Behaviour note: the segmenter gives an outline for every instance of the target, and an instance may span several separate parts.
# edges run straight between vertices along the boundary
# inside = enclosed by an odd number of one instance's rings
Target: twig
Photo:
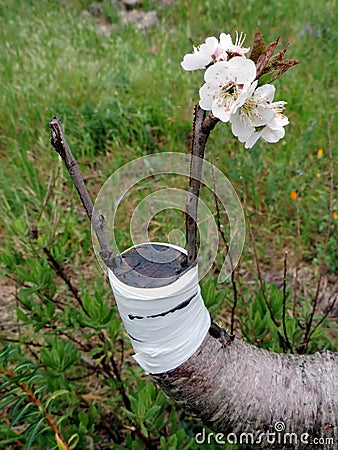
[[[7,378],[12,379],[15,384],[23,391],[25,392],[27,396],[30,400],[43,414],[48,424],[58,438],[62,444],[65,450],[70,450],[68,445],[60,431],[58,427],[49,414],[46,409],[39,400],[34,394],[27,386],[16,379],[16,375],[9,371],[5,369],[0,368],[0,373],[4,374]]]
[[[250,220],[247,213],[246,203],[244,198],[244,204],[246,212],[247,222],[249,232],[253,247],[255,264],[256,264],[257,275],[260,288],[265,303],[270,314],[270,317],[274,324],[276,328],[277,333],[279,337],[280,343],[282,347],[284,352],[288,349],[292,350],[278,329],[279,327],[274,315],[270,304],[267,298],[263,283],[258,256],[255,240]]]
[[[200,183],[202,171],[202,167],[205,149],[208,138],[211,131],[215,127],[219,120],[210,113],[206,118],[206,112],[197,104],[194,109],[193,132],[191,148],[190,186],[190,190],[187,201],[186,210],[186,233],[188,260],[188,267],[196,263],[197,251],[197,219],[198,201],[200,189]]]
[[[116,262],[104,229],[105,219],[102,214],[95,214],[92,201],[86,187],[82,176],[78,168],[76,160],[75,160],[67,143],[65,137],[61,124],[61,120],[54,116],[49,123],[51,130],[51,143],[55,150],[61,157],[65,164],[71,178],[77,190],[88,217],[90,220],[100,245],[101,250],[100,255],[103,261],[110,269],[114,269],[116,266]]]
[[[295,317],[296,313],[297,296],[298,282],[298,277],[300,265],[301,255],[301,249],[300,238],[301,234],[300,227],[300,201],[298,195],[297,197],[297,249],[296,264],[295,279],[294,284],[293,305],[293,317]],[[298,192],[300,192],[300,179],[301,173],[299,173],[298,178]]]
[[[121,395],[125,408],[130,411],[131,409],[131,403],[124,386],[123,381],[121,377],[119,368],[115,360],[113,354],[109,357],[103,358],[101,362],[101,365],[106,373],[108,373],[113,379],[113,374],[118,381],[118,389]],[[145,445],[145,448],[149,449],[153,448],[151,444],[150,438],[148,438],[143,434],[142,430],[139,426],[135,426],[134,431],[137,436],[142,440]],[[98,336],[102,343],[106,343],[107,339],[101,331]]]
[[[78,290],[77,289],[72,283],[69,277],[66,272],[61,266],[55,259],[48,248],[47,247],[43,247],[43,251],[46,255],[55,272],[65,283],[83,310],[86,311],[83,307],[83,302]]]
[[[333,309],[338,298],[338,296],[336,296],[333,300],[327,311],[322,317],[316,325],[314,326],[309,335],[309,342],[312,335],[315,331],[321,324],[325,319],[330,314]]]
[[[118,388],[120,392],[122,399],[126,409],[130,411],[131,405],[131,404],[128,396],[125,390],[120,373],[119,369],[117,365],[113,356],[112,354],[111,356],[108,360],[108,356],[102,360],[101,364],[105,371],[111,375],[109,376],[115,377],[119,382],[119,386]],[[104,334],[102,332],[97,335],[102,343],[105,344],[107,343],[107,340]],[[111,368],[113,369],[113,373],[111,372]]]
[[[289,349],[292,351],[292,346],[289,340],[287,332],[286,323],[286,300],[287,296],[286,294],[287,264],[287,257],[288,253],[289,252],[285,251],[284,257],[284,261],[283,282],[283,303],[282,318],[282,322],[285,341]]]
[[[47,344],[43,344],[35,343],[31,341],[27,341],[23,342],[18,339],[7,338],[0,335],[1,341],[9,342],[18,343],[35,347],[39,347],[40,348],[42,347],[47,348],[51,348],[51,345]]]

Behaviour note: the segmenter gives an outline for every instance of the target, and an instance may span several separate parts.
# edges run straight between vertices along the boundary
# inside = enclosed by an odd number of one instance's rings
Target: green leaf
[[[87,428],[89,422],[89,418],[88,415],[81,411],[78,414],[78,418],[81,424],[82,424]]]
[[[149,435],[148,431],[143,422],[140,422],[140,427],[142,431],[142,432],[147,439],[149,436]]]
[[[59,338],[55,337],[49,341],[51,348],[41,348],[40,355],[42,360],[44,364],[57,373],[62,374],[79,360],[80,357],[78,349],[71,343]]]
[[[22,405],[27,405],[27,397],[25,393],[21,393],[21,398],[17,399],[17,400],[13,406],[11,411],[11,415],[14,417],[16,417],[19,412]]]
[[[17,364],[17,366],[13,369],[13,373],[23,372],[24,371],[26,372],[35,368],[34,364],[30,361],[29,360],[25,360]]]
[[[123,410],[127,417],[133,421],[136,421],[137,419],[137,414],[133,412],[126,409],[127,408],[122,407],[121,409]]]
[[[54,392],[53,393],[48,399],[45,404],[45,408],[48,409],[49,406],[53,400],[62,395],[64,395],[69,393],[69,390],[58,390]]]
[[[69,438],[67,443],[70,449],[71,450],[76,448],[79,441],[79,436],[76,432],[76,434],[74,434]]]
[[[64,444],[58,435],[59,434],[55,434],[55,439],[57,444],[58,450],[67,450],[67,448],[65,444]]]
[[[9,405],[14,402],[15,399],[13,398],[12,393],[13,392],[8,392],[6,396],[9,398],[5,399],[4,399],[3,395],[0,402],[0,410],[2,411]],[[1,388],[0,391],[1,393]]]
[[[7,345],[1,349],[0,352],[0,360],[2,360],[5,362],[6,362],[13,356],[18,353],[18,349],[14,347],[11,345]]]
[[[28,403],[19,411],[18,412],[13,419],[10,425],[10,429],[14,427],[16,423],[18,423],[28,412],[32,407],[32,403]]]
[[[13,380],[14,379],[6,379],[5,376],[1,377],[5,380],[7,380],[2,384],[0,386],[0,392],[4,390],[9,386],[10,386],[14,383]],[[8,395],[12,394],[10,393],[12,392],[8,392]],[[5,393],[4,395],[6,395]]]
[[[144,419],[148,419],[153,417],[157,414],[160,409],[161,411],[161,406],[157,405],[155,405],[147,409],[147,410],[144,417],[146,418]]]

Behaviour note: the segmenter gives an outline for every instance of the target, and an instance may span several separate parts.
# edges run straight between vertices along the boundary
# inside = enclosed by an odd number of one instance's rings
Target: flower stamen
[[[237,31],[236,30],[236,35],[235,46],[243,47],[244,42],[246,38],[246,34],[245,33],[244,35],[242,31],[239,36]]]

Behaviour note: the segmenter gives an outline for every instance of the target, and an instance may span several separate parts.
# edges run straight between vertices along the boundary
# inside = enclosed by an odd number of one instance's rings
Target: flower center
[[[285,105],[288,103],[284,101],[278,101],[273,104],[275,112],[282,115],[282,113],[284,110],[285,109]]]
[[[221,94],[223,97],[230,96],[237,94],[238,97],[237,87],[235,83],[231,81],[225,85],[221,87]]]
[[[231,81],[226,84],[220,87],[220,91],[214,94],[214,99],[219,107],[223,107],[225,111],[229,111],[234,102],[238,99],[240,91],[240,86],[238,86],[235,82]]]
[[[253,115],[257,115],[257,111],[256,110],[257,107],[257,103],[252,96],[246,100],[241,109],[241,114],[242,116],[246,116],[249,120],[252,120]]]

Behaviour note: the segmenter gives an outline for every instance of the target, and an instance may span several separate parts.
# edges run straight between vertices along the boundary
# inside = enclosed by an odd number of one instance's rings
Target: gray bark
[[[238,440],[241,433],[253,433],[255,440],[262,434],[259,448],[310,448],[315,439],[322,438],[320,445],[315,445],[314,448],[333,449],[337,448],[338,378],[338,359],[336,354],[327,351],[305,356],[278,354],[249,345],[239,340],[234,340],[229,346],[209,333],[197,352],[186,362],[174,370],[152,377],[166,394],[187,411],[200,419],[202,423],[217,433],[223,433],[225,437],[230,433],[236,433]],[[280,434],[276,432],[275,426],[286,427]],[[275,434],[266,435],[268,431]],[[295,433],[296,437],[287,433]]]

